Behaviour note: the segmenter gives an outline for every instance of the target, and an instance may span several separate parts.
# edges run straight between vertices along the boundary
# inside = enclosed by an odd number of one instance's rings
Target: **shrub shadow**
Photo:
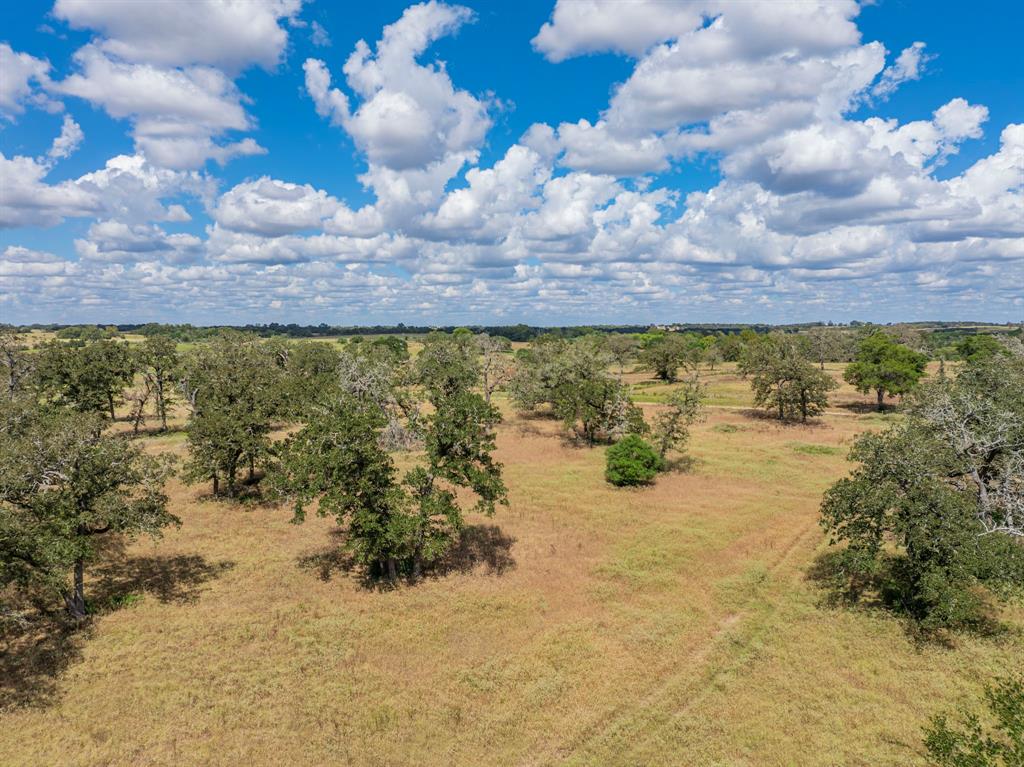
[[[664,471],[674,473],[691,473],[700,465],[701,461],[697,458],[689,454],[685,454],[680,456],[666,459]]]

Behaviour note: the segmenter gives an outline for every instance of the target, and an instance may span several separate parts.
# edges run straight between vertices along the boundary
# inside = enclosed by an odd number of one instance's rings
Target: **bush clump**
[[[637,435],[633,434],[625,437],[607,449],[606,457],[607,461],[605,476],[608,482],[617,486],[632,486],[649,484],[663,467],[663,460],[653,446]]]

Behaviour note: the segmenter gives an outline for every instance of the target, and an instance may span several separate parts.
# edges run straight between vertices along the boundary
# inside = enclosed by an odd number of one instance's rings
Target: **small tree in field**
[[[483,333],[474,337],[480,353],[481,388],[486,402],[490,403],[493,392],[505,385],[510,380],[513,370],[509,354],[511,350],[511,344],[506,338],[496,337]]]
[[[36,373],[36,379],[44,395],[54,403],[73,408],[81,412],[94,412],[107,414],[112,421],[116,418],[115,407],[120,402],[123,390],[135,376],[135,361],[127,343],[104,339],[90,342],[82,346],[74,346],[56,341],[46,344],[40,349]]]
[[[279,388],[281,369],[270,349],[254,336],[234,332],[222,334],[199,346],[185,363],[183,387],[193,412],[186,428],[190,455],[185,467],[185,480],[191,482],[212,481],[214,495],[221,491],[221,480],[225,480],[228,496],[234,496],[238,489],[239,469],[248,466],[250,480],[254,477],[256,467],[269,453],[271,420],[280,409]]]
[[[924,374],[927,357],[899,343],[885,333],[878,331],[866,337],[860,342],[855,360],[845,370],[843,378],[862,393],[875,392],[879,411],[885,408],[884,398],[886,394],[892,396],[904,394],[915,388]]]
[[[699,346],[688,343],[687,338],[677,334],[669,334],[653,339],[640,355],[640,363],[649,369],[653,370],[657,378],[670,383],[676,382],[679,368],[683,366],[695,367],[700,358],[702,351]]]
[[[157,416],[159,417],[162,431],[167,431],[167,412],[174,399],[175,391],[173,384],[179,372],[180,358],[177,351],[177,344],[171,337],[164,335],[151,335],[146,337],[137,352],[137,365],[145,380],[145,388],[153,397]]]
[[[395,578],[401,571],[418,579],[424,566],[441,559],[458,539],[464,526],[464,490],[476,498],[474,510],[492,516],[497,504],[507,503],[500,465],[491,458],[495,445],[494,427],[500,419],[500,413],[472,389],[480,382],[473,337],[437,335],[430,337],[417,361],[414,379],[431,407],[425,415],[413,408],[409,395],[381,394],[392,385],[382,382],[375,367],[365,375],[347,369],[337,400],[315,408],[305,426],[283,444],[273,486],[296,497],[296,518],[301,520],[307,504],[317,497],[320,515],[330,514],[349,527],[348,547],[371,574]],[[423,441],[423,460],[398,478],[397,468],[383,446],[388,441],[385,430],[402,413]]]
[[[646,431],[641,412],[630,400],[626,386],[606,370],[612,361],[600,336],[585,336],[572,343],[559,339],[541,337],[520,357],[516,372],[509,385],[512,401],[519,410],[530,410],[547,404],[569,431],[590,444],[612,439],[625,433]]]
[[[618,368],[620,380],[624,374],[625,366],[635,360],[639,347],[639,342],[634,336],[622,333],[612,333],[607,337],[606,346],[608,353]]]
[[[759,337],[746,347],[738,369],[745,375],[750,376],[756,406],[772,409],[780,420],[792,419],[798,417],[805,422],[810,417],[820,414],[828,405],[828,392],[838,387],[832,377],[817,369],[804,358],[799,342],[793,337],[780,334],[774,334]]]
[[[170,471],[170,461],[147,455],[135,443],[102,434],[102,420],[95,414],[56,410],[40,410],[34,405],[21,405],[4,410],[0,435],[0,585],[11,583],[48,588],[60,595],[71,618],[79,620],[86,618],[84,567],[97,554],[97,541],[105,536],[146,534],[157,537],[163,528],[179,521],[167,511],[163,484]]]
[[[691,377],[669,395],[664,409],[655,416],[652,432],[653,440],[661,460],[665,459],[669,451],[683,452],[689,440],[689,428],[704,417],[704,407],[701,401],[706,389],[696,377]]]
[[[609,447],[606,452],[606,480],[611,484],[618,486],[633,486],[650,484],[665,464],[654,447],[635,434],[630,434]]]

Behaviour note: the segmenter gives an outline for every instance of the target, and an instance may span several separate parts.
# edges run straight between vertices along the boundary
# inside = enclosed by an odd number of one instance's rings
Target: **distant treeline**
[[[182,342],[206,340],[226,329],[244,331],[263,337],[313,338],[339,336],[424,335],[434,331],[451,332],[463,326],[474,333],[483,333],[525,343],[545,334],[569,339],[596,333],[638,334],[661,331],[707,335],[735,335],[747,330],[760,334],[776,331],[795,333],[815,328],[860,329],[895,327],[911,328],[929,334],[931,347],[949,345],[966,336],[982,333],[1002,332],[1021,337],[1021,326],[1011,324],[1001,325],[973,322],[926,322],[877,324],[855,321],[845,324],[815,322],[780,325],[725,323],[690,323],[614,325],[538,326],[524,324],[506,325],[429,326],[413,325],[334,326],[323,323],[316,325],[283,324],[279,323],[211,326],[195,326],[191,324],[163,324],[159,323],[95,325],[38,324],[18,326],[18,330],[48,330],[65,339],[93,340],[125,333],[168,336]]]

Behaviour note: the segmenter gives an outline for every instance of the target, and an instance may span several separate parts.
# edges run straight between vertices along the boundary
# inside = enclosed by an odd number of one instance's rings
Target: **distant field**
[[[24,765],[647,765],[923,765],[920,729],[933,714],[979,698],[983,681],[1024,657],[1024,608],[1005,609],[1006,631],[993,637],[960,636],[949,646],[915,644],[897,618],[880,610],[830,607],[825,590],[810,576],[826,544],[816,521],[821,492],[848,469],[845,455],[853,435],[893,417],[860,412],[869,399],[842,388],[829,415],[810,426],[784,426],[749,415],[749,387],[727,366],[711,376],[709,420],[693,430],[691,471],[662,475],[651,489],[618,490],[603,482],[603,451],[567,444],[552,421],[507,415],[497,438],[512,502],[492,519],[472,518],[466,543],[445,571],[391,592],[365,588],[337,555],[337,530],[325,519],[294,526],[285,507],[239,507],[206,498],[207,488],[170,485],[172,507],[184,523],[158,543],[139,542],[87,573],[89,593],[104,612],[86,634],[5,649],[0,686],[24,704],[0,714],[0,765]],[[186,444],[180,432],[149,439],[152,449],[183,453]],[[639,387],[646,400],[664,396],[663,384]]]

